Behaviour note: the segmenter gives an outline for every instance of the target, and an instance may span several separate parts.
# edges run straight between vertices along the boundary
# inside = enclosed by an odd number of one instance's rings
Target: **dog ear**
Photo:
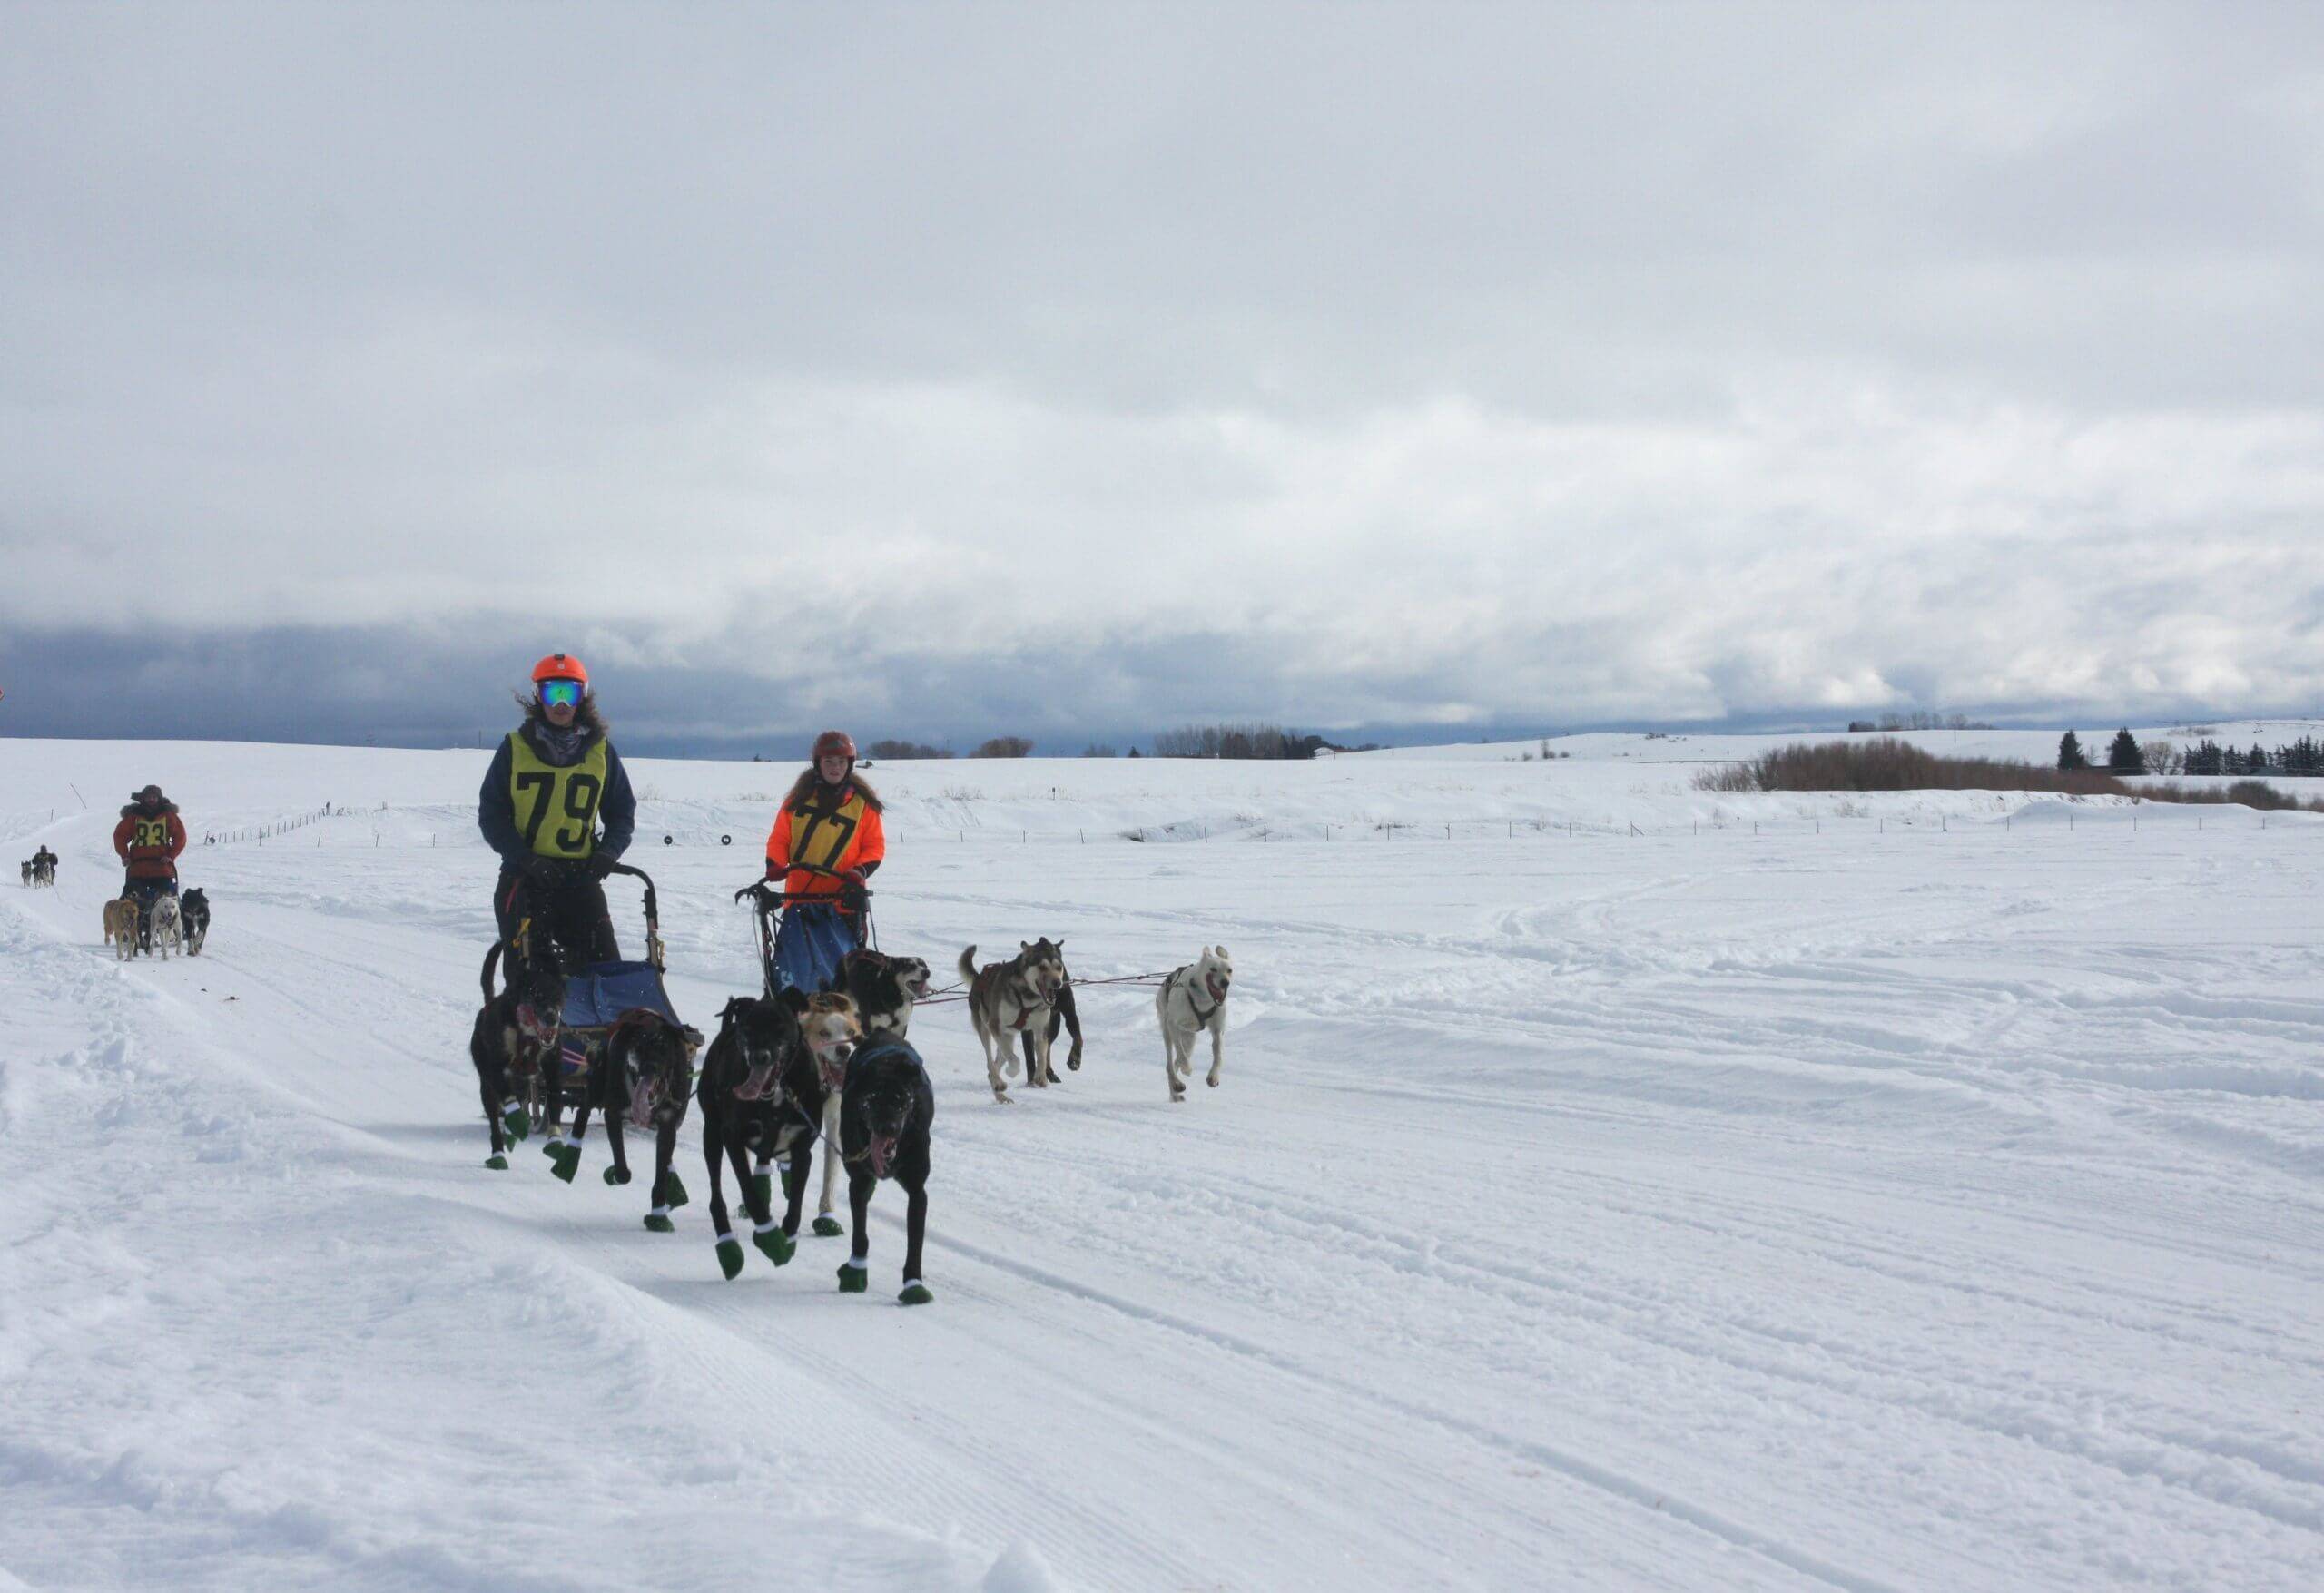
[[[1032,949],[1032,943],[1020,940],[1020,950],[1029,951]]]
[[[810,1000],[806,994],[794,987],[786,987],[780,996],[781,1002],[795,1016],[803,1016],[810,1009]]]

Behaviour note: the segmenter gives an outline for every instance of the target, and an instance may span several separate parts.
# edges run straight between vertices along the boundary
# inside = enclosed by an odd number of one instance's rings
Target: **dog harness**
[[[1196,1014],[1198,1027],[1206,1025],[1224,1002],[1215,1002],[1207,1013],[1202,1009],[1200,1001],[1190,980],[1185,986],[1191,1007]],[[1191,972],[1192,964],[1173,971],[1166,982],[1166,988],[1178,986],[1182,978]]]

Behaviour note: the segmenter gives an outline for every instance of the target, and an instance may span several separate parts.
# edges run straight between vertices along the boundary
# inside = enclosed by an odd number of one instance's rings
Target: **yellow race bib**
[[[586,859],[593,853],[596,839],[596,817],[605,787],[608,761],[606,743],[602,737],[594,740],[580,762],[566,768],[545,762],[520,731],[511,733],[511,792],[517,824],[527,848],[536,854],[563,860]]]

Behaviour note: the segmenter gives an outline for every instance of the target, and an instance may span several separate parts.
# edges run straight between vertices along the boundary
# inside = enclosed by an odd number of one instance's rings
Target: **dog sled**
[[[665,947],[658,929],[658,899],[654,882],[644,870],[616,862],[610,872],[636,878],[642,882],[645,939],[645,959],[603,960],[566,969],[562,1014],[529,1084],[527,1121],[508,1120],[507,1128],[521,1139],[537,1122],[548,1133],[543,1149],[554,1160],[566,1151],[577,1161],[578,1150],[563,1141],[561,1127],[566,1109],[579,1110],[591,1097],[592,1075],[604,1065],[609,1041],[620,1029],[648,1013],[671,1026],[684,1037],[689,1062],[704,1043],[703,1035],[678,1018],[665,985]],[[519,958],[530,956],[530,919],[519,925],[515,950]],[[667,1205],[685,1205],[687,1196],[672,1174]]]
[[[792,904],[832,906],[834,900],[829,893],[787,891],[772,881],[762,880],[735,891],[734,899],[738,903],[747,899],[753,903],[765,998],[777,997],[788,984],[778,963],[777,950],[782,914]],[[863,902],[860,916],[863,946],[876,951],[878,943],[869,900],[872,893],[867,887],[861,891]],[[787,864],[785,878],[793,871],[832,880],[842,879],[841,871],[807,863]],[[819,988],[803,992],[811,995],[819,993]]]

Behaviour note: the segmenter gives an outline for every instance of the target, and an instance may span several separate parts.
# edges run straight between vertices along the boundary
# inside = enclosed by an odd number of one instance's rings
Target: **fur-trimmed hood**
[[[151,817],[177,814],[179,811],[176,804],[165,799],[157,809],[149,810],[140,801],[133,801],[120,809],[120,817],[125,819],[135,817]]]

